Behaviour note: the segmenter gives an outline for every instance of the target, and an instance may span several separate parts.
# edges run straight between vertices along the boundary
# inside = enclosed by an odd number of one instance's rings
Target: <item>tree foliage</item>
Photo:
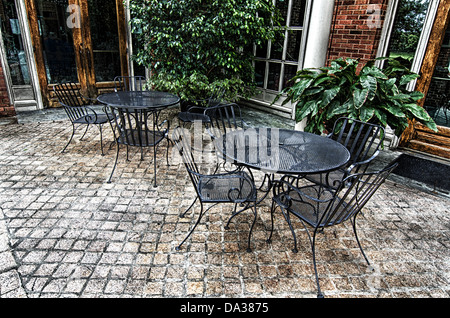
[[[139,48],[134,58],[138,64],[147,66],[151,71],[150,83],[154,88],[173,92],[185,99],[192,100],[204,97],[218,86],[226,88],[226,97],[231,99],[236,98],[236,94],[245,94],[245,87],[251,87],[254,72],[252,66],[252,44],[261,44],[272,38],[278,30],[272,26],[278,24],[279,16],[276,9],[269,0],[130,0],[130,6],[132,31],[139,42]]]

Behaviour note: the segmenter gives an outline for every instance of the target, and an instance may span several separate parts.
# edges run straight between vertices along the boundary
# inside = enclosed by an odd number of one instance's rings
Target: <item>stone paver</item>
[[[114,146],[101,156],[97,129],[91,127],[84,141],[75,140],[64,154],[60,153],[72,131],[67,121],[1,125],[0,130],[0,297],[178,297],[208,298],[219,297],[250,298],[290,298],[315,297],[316,293],[309,243],[305,233],[298,226],[299,252],[293,254],[291,234],[281,215],[276,214],[273,244],[265,243],[270,225],[270,199],[266,199],[258,209],[258,219],[253,234],[253,253],[245,252],[251,215],[243,213],[235,217],[228,231],[223,228],[231,212],[231,206],[219,205],[210,210],[192,236],[178,252],[175,248],[196,220],[197,207],[183,218],[179,214],[190,205],[195,194],[183,165],[174,158],[170,147],[171,165],[166,165],[164,143],[158,151],[158,187],[152,187],[153,175],[152,157],[149,152],[143,161],[139,161],[139,152],[132,153],[127,163],[123,147],[112,183],[106,183],[115,155]],[[374,196],[358,219],[359,235],[366,252],[373,264],[374,272],[367,266],[354,239],[350,223],[326,231],[319,238],[317,250],[322,290],[327,297],[409,297],[450,297],[449,200],[388,180]],[[111,140],[111,135],[107,133],[104,140]]]

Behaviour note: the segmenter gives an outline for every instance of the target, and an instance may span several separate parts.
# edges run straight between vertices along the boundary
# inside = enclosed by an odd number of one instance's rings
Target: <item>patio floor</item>
[[[60,153],[70,135],[72,127],[67,120],[39,121],[32,120],[18,124],[0,124],[0,297],[11,298],[114,297],[191,298],[304,298],[317,296],[309,242],[305,233],[298,228],[299,253],[292,253],[292,238],[286,223],[280,214],[276,215],[273,242],[269,245],[266,240],[270,226],[270,197],[259,206],[257,223],[253,232],[253,253],[245,252],[251,214],[243,213],[235,217],[228,231],[223,228],[232,208],[226,205],[219,205],[209,211],[192,236],[179,251],[174,250],[196,219],[197,207],[182,219],[179,214],[190,205],[195,194],[183,164],[173,159],[168,167],[165,158],[165,143],[158,150],[158,187],[152,187],[153,175],[152,155],[147,155],[142,162],[138,153],[131,152],[130,161],[126,162],[124,146],[111,184],[106,182],[113,164],[115,147],[106,151],[105,156],[101,156],[97,128],[90,128],[83,142],[78,140],[83,131],[81,127],[65,154]],[[317,252],[321,286],[326,297],[341,298],[389,298],[394,297],[417,298],[446,298],[450,296],[450,200],[389,179],[367,204],[358,220],[359,236],[375,270],[371,271],[365,262],[354,239],[350,223],[327,230],[318,239]],[[105,140],[113,140],[107,126]]]

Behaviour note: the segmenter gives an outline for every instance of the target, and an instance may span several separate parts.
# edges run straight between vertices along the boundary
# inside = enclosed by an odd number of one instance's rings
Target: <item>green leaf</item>
[[[357,110],[358,109],[365,103],[367,99],[369,94],[369,90],[367,89],[355,89],[353,93],[353,100],[354,106]]]
[[[374,100],[372,99],[376,96],[377,86],[377,81],[375,77],[365,75],[360,77],[360,82],[363,88],[368,90],[368,100]]]
[[[412,74],[408,74],[404,75],[401,77],[399,85],[402,86],[407,84],[413,80],[419,77],[419,75],[414,73]]]

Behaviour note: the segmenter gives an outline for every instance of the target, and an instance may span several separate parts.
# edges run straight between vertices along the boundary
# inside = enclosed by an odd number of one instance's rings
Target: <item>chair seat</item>
[[[180,120],[183,122],[187,122],[202,121],[202,123],[210,122],[209,121],[209,117],[205,116],[203,113],[199,113],[186,111],[187,112],[180,112],[178,115],[179,120]]]
[[[302,195],[296,191],[292,190],[277,195],[274,199],[279,205],[284,205],[283,197],[289,196],[290,200],[290,204],[287,208],[287,210],[311,226],[319,228],[341,223],[349,219],[351,215],[347,214],[343,217],[340,212],[346,207],[346,203],[342,201],[339,197],[335,197],[333,202],[334,191],[326,190],[321,185],[312,185],[300,188]],[[334,216],[323,218],[324,211],[334,211]],[[327,225],[322,221],[323,219],[327,219]],[[329,204],[333,205],[327,209]],[[336,211],[334,207],[339,207]]]
[[[103,124],[109,122],[110,119],[109,118],[106,114],[97,114],[97,116],[91,115],[86,115],[79,118],[73,121],[74,123],[81,124]]]
[[[242,177],[237,175],[234,178],[232,174],[224,174],[226,175],[202,176],[200,179],[198,185],[198,190],[201,200],[205,202],[243,202],[256,199],[256,193],[252,183],[248,182],[244,182]]]
[[[147,147],[156,145],[164,139],[166,131],[139,131],[135,129],[133,130],[128,130],[120,135],[118,139],[118,143],[130,146]]]

